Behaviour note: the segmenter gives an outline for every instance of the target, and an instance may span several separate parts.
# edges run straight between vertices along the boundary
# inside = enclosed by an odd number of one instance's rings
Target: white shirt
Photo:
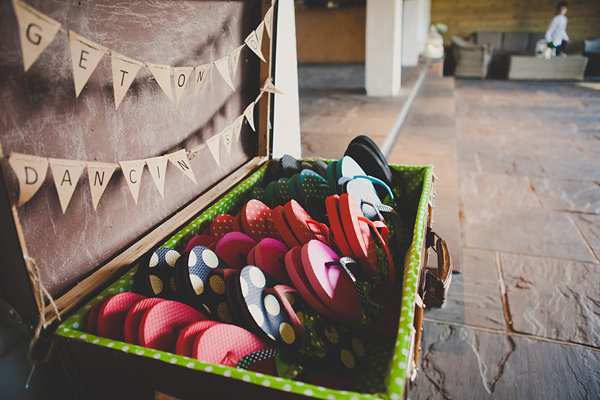
[[[558,14],[554,17],[551,22],[545,35],[545,40],[548,42],[552,42],[556,45],[560,45],[563,40],[568,42],[569,38],[566,32],[567,22],[566,16]]]

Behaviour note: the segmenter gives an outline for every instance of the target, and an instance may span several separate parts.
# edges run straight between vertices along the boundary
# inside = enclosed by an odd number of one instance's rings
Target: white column
[[[275,59],[275,73],[276,85],[284,94],[274,94],[273,157],[280,157],[286,153],[296,157],[301,157],[301,146],[299,112],[298,72],[294,2],[290,0],[280,0],[278,5],[277,26],[277,41]],[[265,40],[268,40],[265,33]]]
[[[427,38],[429,33],[429,29],[431,22],[431,0],[418,0],[419,6],[418,15],[419,23],[419,27],[417,33],[417,45],[420,53],[424,52],[425,46],[425,42]],[[434,22],[440,22],[439,20]]]
[[[417,66],[420,50],[418,46],[419,16],[419,0],[404,0],[403,13],[402,52],[402,66]]]
[[[402,35],[402,13],[403,9],[402,0],[367,0],[366,33],[366,90],[368,96],[394,96],[399,93],[401,82],[401,57]]]

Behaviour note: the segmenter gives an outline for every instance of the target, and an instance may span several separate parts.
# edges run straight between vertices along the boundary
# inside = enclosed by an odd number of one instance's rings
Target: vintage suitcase
[[[292,7],[292,0],[163,2],[134,4],[106,1],[73,5],[54,0],[28,3],[39,12],[62,22],[66,28],[139,61],[184,66],[203,66],[233,54],[257,27],[264,30],[262,49],[265,63],[247,46],[237,53],[240,65],[230,84],[213,66],[195,96],[191,86],[171,104],[159,84],[157,75],[144,68],[115,110],[109,58],[102,59],[79,96],[75,96],[68,43],[58,36],[24,73],[14,3],[2,2],[2,31],[8,40],[2,47],[1,75],[11,77],[0,84],[7,111],[1,122],[3,186],[0,208],[3,229],[1,245],[5,260],[0,268],[3,295],[29,326],[55,332],[55,342],[76,394],[82,398],[267,398],[271,397],[362,398],[406,398],[407,385],[416,375],[424,302],[441,302],[449,285],[451,268],[445,243],[431,232],[435,179],[432,167],[392,166],[403,185],[403,214],[412,216],[401,241],[407,249],[397,301],[401,307],[397,338],[388,340],[366,337],[369,358],[367,370],[355,379],[355,391],[334,390],[327,387],[194,360],[186,357],[96,336],[85,331],[88,313],[99,300],[117,293],[132,291],[139,260],[159,245],[181,250],[190,238],[203,231],[218,214],[237,212],[252,189],[263,183],[273,135],[285,135],[285,129],[274,131],[273,96],[268,82],[278,83],[273,60],[277,45],[279,7]],[[139,193],[134,201],[125,175],[117,171],[99,200],[91,195],[90,182],[95,175],[82,175],[66,207],[49,174],[29,202],[19,206],[20,182],[9,160],[14,153],[64,160],[84,160],[90,172],[97,162],[110,163],[176,154],[182,149],[188,150],[187,157],[196,185],[184,169],[168,164],[163,198],[148,171],[142,171]],[[429,247],[438,251],[438,270],[426,270]],[[216,155],[208,143],[215,137],[224,144]],[[243,124],[236,139],[234,124],[240,117]]]

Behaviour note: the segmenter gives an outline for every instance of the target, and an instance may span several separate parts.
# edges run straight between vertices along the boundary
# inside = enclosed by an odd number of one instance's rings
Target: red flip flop
[[[98,333],[98,316],[103,305],[109,298],[104,298],[97,302],[90,310],[87,317],[87,333],[95,335],[99,334]]]
[[[241,216],[240,218],[243,230],[247,234],[257,241],[257,242],[270,236],[266,224],[266,216],[270,213],[271,209],[259,200],[253,199],[246,203],[240,212]]]
[[[128,311],[138,302],[147,297],[131,292],[123,292],[110,297],[102,306],[99,312],[97,325],[98,335],[107,338],[120,341],[124,340],[125,321]]]
[[[195,322],[207,319],[204,315],[188,305],[174,301],[163,301],[151,307],[144,315],[140,323],[138,335],[140,345],[157,350],[175,352],[176,346],[176,342],[181,331],[187,326]]]
[[[267,238],[260,241],[253,251],[254,255],[254,265],[267,272],[280,283],[288,285],[291,281],[285,268],[285,256],[289,249],[281,242],[275,239]]]
[[[210,235],[218,240],[226,234],[226,233],[234,231],[234,217],[230,215],[226,214],[222,214],[215,217],[211,224],[210,229]],[[206,246],[208,245],[202,244],[198,244]]]
[[[202,334],[208,329],[216,325],[221,324],[220,322],[209,320],[203,320],[191,324],[184,328],[179,335],[177,340],[176,347],[176,354],[189,357],[194,357],[194,344],[198,336]]]
[[[356,322],[360,320],[362,316],[362,308],[353,281],[346,271],[339,263],[340,257],[327,245],[317,240],[313,240],[303,246],[301,255],[304,268],[307,277],[313,289],[323,303],[330,309],[343,318],[336,318],[337,321],[344,320],[352,322]]]
[[[193,356],[200,361],[228,366],[235,367],[241,359],[253,353],[271,348],[271,347],[250,332],[238,326],[226,324],[220,324],[207,329],[203,334],[197,336],[193,348]]]
[[[158,297],[154,297],[150,298],[146,298],[136,303],[128,312],[125,319],[124,336],[125,341],[132,344],[139,344],[138,334],[139,330],[139,326],[144,314],[152,307],[152,306],[166,300]]]
[[[290,227],[285,215],[283,206],[279,206],[272,210],[272,211],[266,220],[271,220],[288,248],[292,248],[301,245],[299,239],[295,235]]]
[[[299,240],[301,244],[305,244],[314,239],[319,240],[326,243],[329,235],[329,230],[325,225],[315,221],[297,201],[292,200],[285,204],[284,209],[285,216],[296,238]]]
[[[370,277],[375,276],[377,269],[377,256],[371,232],[367,223],[359,220],[360,217],[365,218],[358,203],[352,194],[348,193],[340,196],[339,203],[340,217],[348,243],[351,247],[356,259],[365,273]]]
[[[340,218],[339,209],[339,195],[333,195],[326,198],[326,208],[331,230],[335,241],[342,255],[355,259],[356,258],[347,240],[342,222]]]

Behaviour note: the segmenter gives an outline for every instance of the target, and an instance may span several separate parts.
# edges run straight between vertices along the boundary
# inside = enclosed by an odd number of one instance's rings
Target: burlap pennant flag
[[[265,15],[264,19],[264,23],[267,34],[270,38],[272,38],[273,20],[273,6],[271,6]]]
[[[17,177],[19,184],[19,195],[18,206],[21,206],[31,199],[35,193],[39,190],[45,179],[48,168],[48,160],[47,158],[11,152],[8,161],[15,174]]]
[[[265,82],[261,91],[266,92],[277,94],[283,94],[280,90],[276,88],[271,79],[272,78],[268,78]]]
[[[145,160],[133,160],[129,161],[120,161],[119,163],[126,181],[134,199],[136,204],[137,203],[143,170],[145,164]]]
[[[214,62],[214,64],[217,68],[218,71],[225,81],[231,88],[231,89],[235,91],[235,89],[233,83],[231,79],[229,68],[229,56],[222,58]]]
[[[258,104],[260,101],[262,97],[264,92],[261,90],[255,99],[255,104]]]
[[[264,33],[265,28],[265,24],[264,19],[258,26],[256,29],[256,34],[262,49],[262,44]]]
[[[84,168],[87,162],[70,160],[49,158],[49,162],[62,210],[65,213]]]
[[[245,40],[245,42],[250,49],[264,62],[266,62],[261,50],[262,44],[259,40],[256,31],[252,31],[247,37]]]
[[[231,150],[233,139],[233,128],[234,128],[233,124],[225,128],[221,133],[221,135],[225,144],[226,149],[229,156],[231,155]]]
[[[235,78],[239,62],[239,60],[241,53],[242,48],[243,49],[244,45],[241,45],[232,52],[230,56],[232,69],[232,74],[233,78]]]
[[[168,161],[168,157],[164,156],[160,156],[158,157],[150,158],[145,160],[154,183],[158,190],[162,198],[164,198],[164,187],[165,183],[166,171]]]
[[[213,64],[206,64],[195,67],[195,94],[196,96],[205,79],[212,65]]]
[[[256,131],[254,123],[254,107],[255,103],[253,102],[244,110],[244,115],[248,121],[248,122],[253,130]]]
[[[221,135],[216,135],[209,139],[206,143],[208,146],[210,151],[218,166],[220,166],[220,139]]]
[[[182,172],[191,180],[197,185],[197,182],[192,170],[185,149],[179,151],[168,155],[167,156],[170,162]]]
[[[61,26],[59,22],[43,14],[19,0],[13,0],[13,5],[18,22],[23,61],[25,72],[29,69],[39,56],[48,46],[52,42]]]
[[[103,56],[107,53],[108,49],[107,48],[88,40],[79,35],[76,32],[69,30],[69,40],[72,63],[73,70],[74,84],[76,95],[78,97]]]
[[[87,162],[87,169],[91,194],[94,210],[96,210],[99,202],[117,166],[116,164],[95,162]]]
[[[188,154],[188,160],[193,160],[196,156],[206,145],[207,144],[202,144],[192,149]]]
[[[236,139],[236,141],[239,141],[239,139],[241,131],[243,124],[244,115],[240,115],[235,121],[233,125]]]
[[[111,53],[112,65],[112,69],[115,105],[117,110],[126,93],[136,76],[139,70],[143,64],[137,61],[119,54],[113,52]]]
[[[154,77],[156,81],[167,96],[173,104],[174,102],[171,85],[171,65],[160,65],[146,62],[146,64],[150,70]]]
[[[179,105],[184,90],[186,86],[189,79],[190,73],[195,69],[192,67],[173,67],[174,73],[175,90],[177,101],[177,105]]]

